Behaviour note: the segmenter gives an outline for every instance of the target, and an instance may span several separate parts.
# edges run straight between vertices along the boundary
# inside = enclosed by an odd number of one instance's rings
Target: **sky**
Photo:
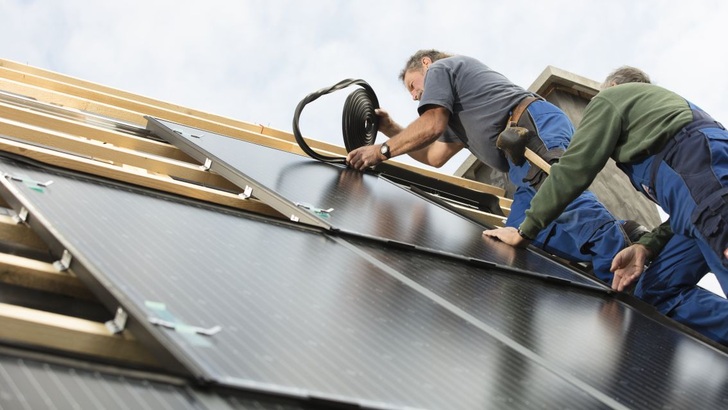
[[[723,0],[510,0],[506,1],[340,0],[238,0],[172,1],[0,0],[0,57],[180,105],[290,132],[294,108],[308,94],[347,78],[364,79],[374,88],[381,105],[403,126],[416,119],[416,106],[397,77],[406,59],[418,49],[428,48],[475,57],[527,89],[548,65],[600,82],[613,69],[626,64],[644,69],[655,83],[680,93],[722,121],[728,121],[728,56],[724,26],[728,13],[728,3]],[[341,126],[342,103],[355,86],[327,95],[305,106],[300,123],[301,132],[308,137],[343,145]],[[452,174],[462,157],[458,157],[441,170]]]
[[[618,66],[631,65],[646,70],[654,83],[676,91],[724,123],[728,121],[728,57],[725,26],[728,15],[728,2],[721,0],[471,0],[428,1],[424,0],[168,0],[0,0],[0,57],[175,104],[291,132],[294,108],[306,95],[348,78],[363,79],[372,86],[382,107],[404,126],[416,118],[416,105],[397,77],[408,57],[421,48],[475,57],[527,89],[549,65],[600,82]],[[344,98],[357,87],[353,86],[325,96],[305,106],[299,125],[304,136],[342,145],[341,120]],[[465,157],[461,154],[440,170],[451,174]]]

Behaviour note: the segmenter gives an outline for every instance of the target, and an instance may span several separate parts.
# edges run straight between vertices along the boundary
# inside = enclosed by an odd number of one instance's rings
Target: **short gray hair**
[[[408,71],[417,70],[422,68],[422,59],[425,57],[429,57],[432,62],[436,61],[440,59],[447,58],[453,56],[450,54],[444,53],[434,49],[427,50],[419,50],[408,59],[403,70],[400,72],[399,79],[404,82],[404,76]]]
[[[612,86],[627,83],[639,82],[640,83],[651,83],[649,76],[643,71],[637,68],[625,65],[618,68],[609,74],[601,85],[601,89],[605,89]]]

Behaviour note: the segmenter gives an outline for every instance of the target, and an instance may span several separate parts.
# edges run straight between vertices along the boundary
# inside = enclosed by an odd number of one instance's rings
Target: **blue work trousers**
[[[724,345],[728,345],[728,300],[696,285],[708,271],[707,263],[696,240],[683,235],[675,234],[657,257],[641,275],[634,292],[635,296],[652,305],[661,313]]]
[[[636,163],[618,164],[630,179],[634,187],[655,201],[670,216],[669,223],[673,232],[694,239],[706,260],[710,269],[716,276],[725,293],[728,288],[728,262],[722,252],[728,245],[728,132],[715,121],[706,119],[707,115],[698,109],[694,109],[695,121],[677,134],[661,152]]]
[[[728,270],[722,250],[728,245],[728,174],[728,131],[697,108],[693,107],[695,120],[676,135],[661,152],[635,163],[618,164],[629,177],[634,187],[655,201],[670,215],[669,224],[674,234],[672,238],[643,275],[635,292],[636,296],[657,307],[659,311],[719,342],[728,345],[728,300],[697,287],[698,281],[709,271],[715,274],[724,292],[728,291]]]
[[[613,257],[629,243],[622,226],[623,221],[619,221],[601,204],[593,193],[587,191],[574,200],[557,219],[540,232],[532,244],[550,253],[575,262],[590,262],[597,277],[610,285],[613,276],[610,270]],[[559,108],[548,102],[539,100],[530,104],[527,110],[531,117],[538,133],[547,149],[560,148],[565,150],[571,139],[574,129],[569,119]],[[510,212],[505,225],[517,228],[525,218],[525,214],[536,191],[524,180],[531,166],[528,161],[519,167],[510,161],[509,178],[517,187]]]

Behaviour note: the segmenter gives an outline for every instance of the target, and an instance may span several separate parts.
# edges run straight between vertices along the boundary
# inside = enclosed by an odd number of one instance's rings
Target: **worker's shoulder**
[[[668,98],[683,99],[682,97],[670,90],[654,84],[644,83],[626,83],[606,88],[598,93],[595,98],[610,100],[622,100],[630,98],[656,97],[661,98]]]
[[[607,88],[596,95],[593,100],[605,102],[618,108],[628,108],[633,110],[643,106],[657,106],[672,110],[689,110],[689,105],[685,98],[674,92],[657,85],[644,83],[627,83]]]

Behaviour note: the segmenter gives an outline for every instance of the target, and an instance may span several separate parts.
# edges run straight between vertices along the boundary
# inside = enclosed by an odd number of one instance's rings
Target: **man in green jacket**
[[[653,304],[663,313],[724,344],[728,344],[728,300],[698,288],[696,284],[709,269],[715,274],[724,292],[728,291],[728,131],[703,111],[677,94],[655,85],[643,83],[628,83],[606,88],[591,100],[568,148],[531,202],[531,206],[519,228],[501,228],[484,232],[484,236],[493,237],[515,246],[524,246],[551,221],[560,215],[565,206],[589,186],[611,156],[627,175],[636,189],[660,205],[671,217],[660,226],[614,257],[611,269],[614,273],[612,288],[621,291],[638,279],[649,261],[659,258],[662,269],[649,269],[650,278],[642,278],[635,291],[635,295]],[[675,269],[675,265],[685,267],[686,260],[696,264],[687,269]],[[701,272],[694,266],[707,266]]]

